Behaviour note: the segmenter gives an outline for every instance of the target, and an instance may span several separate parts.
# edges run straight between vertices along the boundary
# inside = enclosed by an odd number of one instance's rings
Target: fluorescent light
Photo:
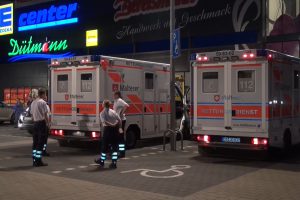
[[[69,19],[63,20],[53,22],[41,23],[42,24],[30,25],[26,26],[18,27],[18,31],[24,31],[37,29],[49,27],[64,25],[69,24],[78,23],[78,18],[73,18]]]

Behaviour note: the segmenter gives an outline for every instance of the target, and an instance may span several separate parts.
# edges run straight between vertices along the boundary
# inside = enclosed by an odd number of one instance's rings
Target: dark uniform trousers
[[[33,140],[33,144],[32,148],[33,152],[33,157],[34,161],[40,161],[42,158],[42,153],[46,138],[47,138],[47,127],[46,122],[47,121],[44,120],[40,121],[34,122],[34,127]]]
[[[114,127],[106,126],[103,129],[102,147],[101,154],[100,158],[103,163],[107,158],[107,153],[111,153],[111,158],[113,162],[116,162],[118,158],[118,153],[117,155],[118,149],[118,127]]]
[[[122,126],[123,132],[121,135],[120,133],[118,134],[119,142],[119,152],[121,157],[125,157],[125,130],[126,120],[122,120]]]

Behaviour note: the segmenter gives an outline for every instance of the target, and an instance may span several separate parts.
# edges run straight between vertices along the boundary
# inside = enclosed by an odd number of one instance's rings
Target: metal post
[[[173,63],[173,34],[175,27],[175,0],[170,0],[170,69],[171,67],[170,74],[170,105],[171,109],[170,126],[171,130],[175,130],[176,126],[176,121],[175,117],[176,113],[175,102],[175,67]],[[176,134],[171,134],[170,138],[171,150],[172,151],[176,151]]]

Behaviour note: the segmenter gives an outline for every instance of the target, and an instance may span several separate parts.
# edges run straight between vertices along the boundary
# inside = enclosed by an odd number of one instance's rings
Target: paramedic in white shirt
[[[117,113],[118,113],[122,121],[122,130],[119,134],[119,151],[120,155],[118,155],[122,158],[125,157],[125,137],[124,135],[125,131],[126,119],[125,115],[126,111],[129,106],[122,98],[121,93],[118,91],[117,90],[114,94],[114,101],[113,110]]]
[[[119,132],[118,128],[119,128],[121,124],[121,120],[119,116],[114,110],[110,109],[110,101],[108,100],[104,100],[103,103],[103,110],[100,114],[100,118],[102,125],[103,129],[102,134],[103,132],[102,143],[102,148],[100,158],[94,161],[102,167],[104,167],[104,163],[107,157],[107,153],[111,152],[111,157],[112,161],[111,165],[109,167],[113,169],[117,168],[118,152],[118,138]]]
[[[47,103],[42,99],[46,99],[46,91],[42,89],[41,88],[38,92],[38,98],[37,98],[31,103],[30,110],[34,123],[33,144],[32,149],[33,165],[34,167],[47,166],[47,164],[42,162],[42,153],[45,140],[47,132],[46,132],[48,124],[49,124],[48,113]]]

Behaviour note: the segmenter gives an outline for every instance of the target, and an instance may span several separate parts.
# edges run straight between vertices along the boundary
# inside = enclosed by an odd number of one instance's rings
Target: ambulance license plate
[[[241,139],[236,137],[222,137],[222,142],[227,143],[240,143],[241,141]]]
[[[85,135],[85,133],[84,132],[76,131],[78,132],[73,132],[73,136],[82,137],[86,136]]]

